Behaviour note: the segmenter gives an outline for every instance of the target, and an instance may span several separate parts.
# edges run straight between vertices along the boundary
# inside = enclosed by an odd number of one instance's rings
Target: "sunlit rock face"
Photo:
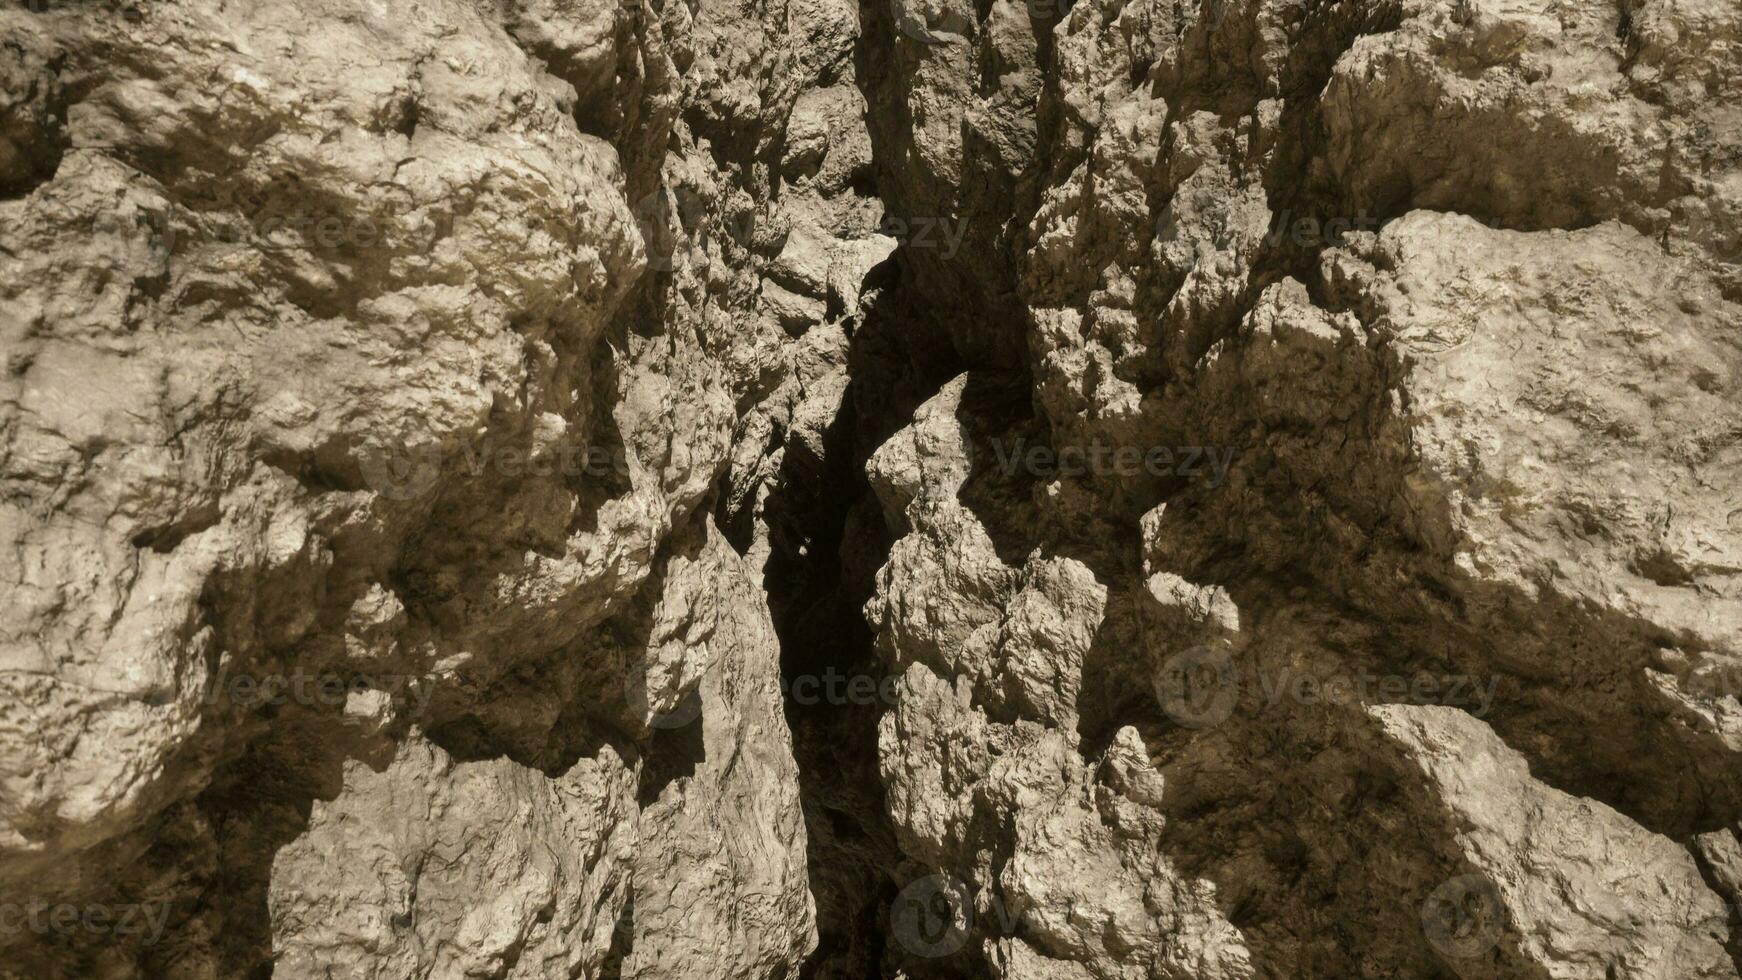
[[[1130,979],[1735,978],[1742,945],[1742,31],[1732,0],[445,0],[229,2],[27,0],[0,12],[0,978]]]

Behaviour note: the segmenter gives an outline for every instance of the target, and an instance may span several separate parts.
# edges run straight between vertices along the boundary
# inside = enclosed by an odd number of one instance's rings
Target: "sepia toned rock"
[[[1737,977],[1742,947],[1742,8],[1730,0],[371,0],[25,0],[0,10],[0,826],[0,979],[264,977],[818,980]]]

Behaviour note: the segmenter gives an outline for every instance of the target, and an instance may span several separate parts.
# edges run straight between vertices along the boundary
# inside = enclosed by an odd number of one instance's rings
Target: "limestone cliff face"
[[[292,0],[30,0],[0,17],[0,977],[672,978],[1736,978],[1742,957],[1742,578],[1742,8],[1730,0]]]
[[[781,46],[722,6],[455,3],[52,5],[3,11],[7,89],[3,239],[5,567],[0,893],[34,901],[166,906],[166,930],[152,940],[10,931],[8,964],[25,975],[245,976],[275,963],[278,976],[600,976],[691,976],[702,958],[721,976],[793,974],[816,940],[791,742],[780,710],[778,649],[756,571],[726,546],[705,505],[728,458],[737,416],[781,375],[779,324],[756,315],[757,261],[716,199],[751,213],[771,197],[772,177],[757,159],[779,140],[822,39],[852,32],[822,22],[823,38]],[[658,720],[697,701],[698,731],[675,734]],[[680,251],[671,242],[710,222],[728,230]]]

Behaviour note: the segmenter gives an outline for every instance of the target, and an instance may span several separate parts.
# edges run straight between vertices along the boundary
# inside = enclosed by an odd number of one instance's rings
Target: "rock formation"
[[[0,977],[705,980],[1257,980],[1261,978],[1738,978],[1742,956],[1742,17],[1735,0],[20,0],[0,16],[0,798]]]

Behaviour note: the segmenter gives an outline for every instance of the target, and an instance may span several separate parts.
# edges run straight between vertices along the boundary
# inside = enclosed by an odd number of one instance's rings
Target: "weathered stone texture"
[[[37,0],[0,10],[0,842],[0,975],[40,977],[394,977],[1128,980],[1305,977],[1736,978],[1742,848],[1742,12],[1734,0],[258,0]],[[6,926],[43,902],[161,910],[161,933]]]

